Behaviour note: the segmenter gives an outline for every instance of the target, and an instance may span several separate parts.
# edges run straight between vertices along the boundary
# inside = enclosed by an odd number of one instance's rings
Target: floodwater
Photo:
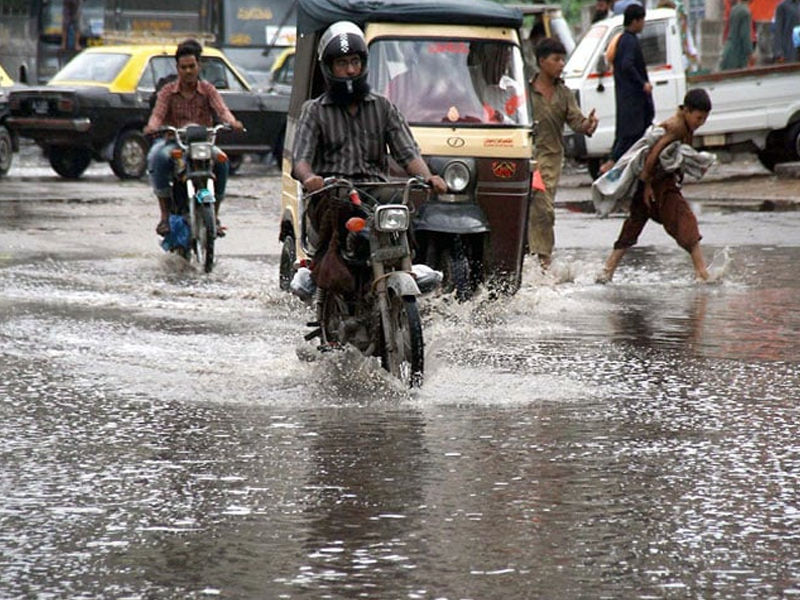
[[[277,237],[256,254],[235,253],[221,246],[219,266],[209,277],[154,251],[100,253],[4,249],[0,267],[0,598],[175,598],[503,600],[508,599],[787,598],[800,596],[800,342],[799,213],[700,213],[706,252],[721,280],[708,286],[693,282],[689,258],[653,223],[608,286],[593,281],[622,221],[560,211],[557,218],[558,257],[550,278],[527,265],[523,290],[510,299],[455,304],[447,296],[423,300],[427,380],[416,393],[400,389],[374,364],[349,353],[300,361],[308,311],[297,299],[277,291]],[[6,207],[1,236],[21,217]]]

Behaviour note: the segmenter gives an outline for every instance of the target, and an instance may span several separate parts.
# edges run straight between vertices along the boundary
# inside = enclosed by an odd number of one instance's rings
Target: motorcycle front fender
[[[391,291],[399,297],[408,296],[419,296],[421,293],[414,279],[409,273],[399,271],[388,274],[386,281],[387,289]]]
[[[469,203],[456,203],[426,202],[418,209],[414,224],[415,231],[426,231],[457,234],[477,234],[489,232],[490,228],[488,220],[480,206]]]
[[[206,188],[202,188],[196,192],[195,197],[196,202],[200,204],[215,204],[215,199],[214,195],[212,191]]]

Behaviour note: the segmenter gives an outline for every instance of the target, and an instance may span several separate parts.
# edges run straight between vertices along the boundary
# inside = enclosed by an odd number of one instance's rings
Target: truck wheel
[[[13,145],[11,135],[5,126],[0,125],[0,177],[4,176],[7,174],[11,167],[13,156]]]
[[[144,174],[147,167],[147,155],[149,148],[148,141],[139,130],[130,129],[123,132],[119,137],[115,145],[112,159],[110,164],[113,172],[119,179],[140,179]]]
[[[759,151],[757,154],[759,161],[767,170],[774,172],[776,164],[779,162],[779,153],[776,149],[768,147]]]
[[[51,167],[61,176],[68,179],[78,179],[88,167],[91,161],[91,153],[89,149],[72,147],[50,146],[47,151],[48,156]]]
[[[790,162],[800,160],[800,121],[798,121],[788,127],[786,132],[785,141],[785,148],[787,156],[787,161]]]

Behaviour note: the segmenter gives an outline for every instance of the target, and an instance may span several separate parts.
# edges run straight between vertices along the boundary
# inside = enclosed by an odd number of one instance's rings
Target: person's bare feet
[[[600,272],[598,273],[594,281],[599,284],[606,284],[611,282],[613,277],[613,271],[605,268]]]
[[[552,263],[552,256],[539,254],[538,258],[542,271],[547,271],[550,267]]]

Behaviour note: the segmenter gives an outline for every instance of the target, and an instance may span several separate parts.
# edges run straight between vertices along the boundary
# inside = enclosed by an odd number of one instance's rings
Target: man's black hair
[[[546,37],[539,41],[535,48],[535,55],[537,62],[541,59],[546,58],[553,54],[561,54],[566,55],[567,53],[566,49],[562,42],[557,39],[550,37]]]
[[[627,27],[631,24],[636,20],[645,18],[646,14],[645,8],[641,5],[636,3],[632,3],[625,8],[623,22],[623,26]]]
[[[706,90],[701,88],[696,88],[688,91],[684,98],[683,107],[689,110],[697,110],[705,112],[711,112],[712,106],[710,97]]]
[[[188,38],[178,45],[175,55],[176,62],[179,61],[182,56],[195,56],[198,62],[200,61],[200,57],[202,53],[202,45],[196,39]]]

